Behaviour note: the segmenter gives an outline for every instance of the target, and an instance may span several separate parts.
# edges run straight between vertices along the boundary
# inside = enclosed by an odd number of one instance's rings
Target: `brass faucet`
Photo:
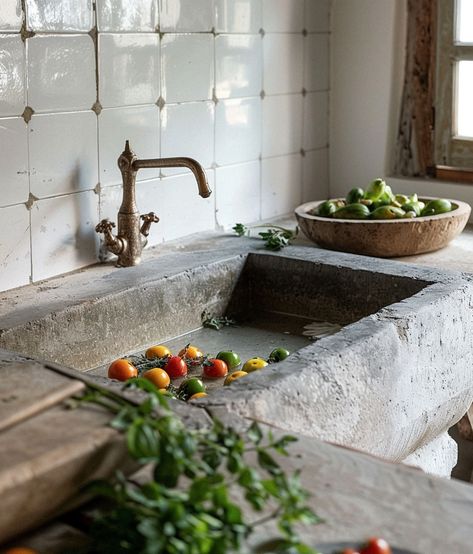
[[[140,216],[136,205],[135,190],[136,174],[141,168],[185,167],[191,170],[197,181],[200,196],[206,198],[210,196],[211,191],[208,185],[205,173],[201,165],[192,158],[184,157],[179,157],[156,159],[138,159],[131,149],[127,139],[125,149],[118,159],[118,165],[122,174],[123,182],[123,199],[118,214],[118,234],[114,237],[112,230],[116,224],[107,219],[102,220],[95,228],[97,233],[103,233],[107,250],[118,256],[117,267],[128,267],[140,264],[142,250],[146,246],[150,228],[152,223],[157,223],[160,219],[152,212]],[[143,222],[140,228],[140,218]]]

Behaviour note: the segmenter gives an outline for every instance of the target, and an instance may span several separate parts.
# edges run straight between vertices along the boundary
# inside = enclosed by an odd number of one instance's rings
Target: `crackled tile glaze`
[[[93,27],[94,21],[92,0],[64,0],[54,2],[42,0],[25,0],[27,28],[35,32],[87,32]]]
[[[159,21],[158,10],[158,0],[96,0],[97,6],[97,24],[99,32],[152,32],[156,30]]]
[[[28,169],[28,160],[27,127],[23,119],[19,117],[11,118],[0,118],[0,151],[2,154],[0,157],[0,168],[1,184],[0,207],[27,201],[29,192]]]
[[[226,33],[257,33],[262,27],[263,20],[262,15],[262,0],[215,0],[216,16],[216,31]]]
[[[159,0],[160,14],[160,30],[163,32],[192,32],[190,33],[210,31],[213,27],[213,0]]]
[[[0,37],[0,116],[20,115],[23,111],[25,106],[25,55],[24,46],[19,35],[14,35],[2,34]]]

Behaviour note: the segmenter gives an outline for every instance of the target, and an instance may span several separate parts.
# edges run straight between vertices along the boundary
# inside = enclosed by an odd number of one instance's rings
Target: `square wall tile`
[[[174,105],[166,105],[161,114],[161,157],[177,157],[184,156],[194,158],[205,168],[211,167],[214,161],[214,102],[197,102]],[[189,171],[184,168],[173,169],[165,168],[161,170],[163,175],[173,175]]]
[[[223,98],[253,96],[258,96],[262,89],[262,38],[258,35],[221,35],[216,37],[215,41],[216,75],[216,98]]]
[[[226,33],[258,33],[262,26],[262,0],[215,0],[216,18],[216,31]]]
[[[263,41],[264,61],[264,89],[266,94],[281,94],[297,92],[301,92],[303,87],[303,67],[301,61],[303,58],[303,36],[294,34],[266,34]]]
[[[37,35],[26,40],[27,46],[28,74],[28,105],[37,112],[78,110],[91,108],[96,99],[95,58],[93,41],[89,35]]]
[[[329,197],[329,183],[328,160],[328,148],[322,148],[322,149],[305,152],[303,159],[303,175],[302,202],[306,202],[325,199]]]
[[[25,0],[27,28],[35,32],[87,32],[94,26],[93,7],[92,0],[63,0],[59,1],[41,0]]]
[[[295,94],[293,95],[267,96],[263,101],[263,157],[276,156],[292,153],[299,152],[302,146],[302,102],[303,98],[301,94]]]
[[[191,35],[177,34],[165,34],[161,42],[162,60],[161,89],[163,98],[169,103],[204,100],[212,99],[212,95],[214,83],[214,37],[209,34],[195,34]]]
[[[204,199],[199,196],[196,182],[194,176],[190,174],[172,176],[157,180],[140,182],[137,187],[137,202],[141,210],[154,210],[160,219],[159,223],[153,225],[150,235],[150,245],[179,238],[203,231],[215,229],[215,195],[213,194],[208,198]],[[214,190],[214,172],[210,170],[206,172],[210,188]]]
[[[155,105],[104,109],[98,117],[99,129],[99,149],[100,181],[103,186],[114,185],[122,183],[122,177],[117,164],[117,160],[124,149],[126,140],[130,140],[130,147],[139,158],[158,158],[160,153],[159,147],[160,119],[159,108]],[[147,179],[159,176],[159,169],[141,169],[137,175],[137,180]]]
[[[326,147],[328,143],[328,92],[316,92],[307,94],[304,98],[304,128],[303,149],[309,150]]]
[[[304,27],[304,0],[263,0],[263,29],[267,32],[295,32],[301,33]]]
[[[212,28],[214,23],[213,18],[213,0],[159,0],[160,16],[160,32],[209,32]]]
[[[15,204],[27,201],[29,194],[28,161],[27,126],[23,118],[16,117],[14,118],[4,118],[0,119],[0,149],[1,153],[0,160],[0,173],[1,177],[0,194],[0,206]]]
[[[301,203],[302,177],[302,158],[300,154],[267,159],[262,161],[262,218],[265,219],[285,214],[292,213],[295,207]]]
[[[30,184],[32,193],[39,198],[92,189],[98,184],[97,125],[97,115],[92,111],[68,113],[33,115],[29,126]]]
[[[155,103],[159,97],[159,36],[154,33],[143,33],[141,34],[99,34],[99,99],[102,107],[114,107],[141,104],[148,104]]]
[[[20,35],[14,35],[2,34],[0,37],[0,116],[4,116],[21,115],[26,105],[25,88],[25,49],[22,41]]]
[[[330,32],[330,8],[331,0],[306,0],[305,25],[306,29],[309,33],[316,32]]]
[[[245,223],[257,222],[260,218],[260,202],[261,198],[260,183],[260,161],[255,161],[249,163],[220,167],[216,169],[216,216],[218,225],[224,228],[230,228],[238,222]]]
[[[221,165],[226,165],[255,160],[259,158],[261,154],[261,98],[236,99],[226,100],[218,103],[216,109],[216,164]]]
[[[156,30],[159,21],[158,12],[158,0],[118,0],[96,0],[97,6],[97,23],[99,32],[152,32]]]
[[[94,231],[98,220],[98,195],[90,191],[53,198],[40,200],[34,203],[31,210],[33,280],[37,281],[56,275],[72,271],[93,263],[97,261],[98,234]]]
[[[304,39],[306,51],[304,62],[304,88],[308,91],[329,90],[329,34],[310,34]]]
[[[6,290],[21,286],[29,283],[31,272],[30,243],[30,214],[25,205],[22,204],[0,209],[0,219],[4,230],[9,232],[3,232],[0,236],[0,290]]]
[[[22,15],[21,0],[2,0],[2,6],[0,12],[0,32],[19,32],[21,28],[22,22]]]
[[[117,220],[118,213],[123,199],[123,189],[122,184],[118,185],[101,188],[100,193],[99,220],[108,219],[113,222],[118,223]],[[141,209],[140,205],[137,209]]]

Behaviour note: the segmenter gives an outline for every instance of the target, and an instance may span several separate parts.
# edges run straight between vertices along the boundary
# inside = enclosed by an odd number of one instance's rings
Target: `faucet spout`
[[[211,191],[207,181],[206,175],[200,163],[189,157],[169,157],[171,158],[151,159],[137,159],[132,163],[133,170],[138,171],[139,169],[150,168],[158,168],[185,167],[191,170],[196,179],[200,196],[206,198],[211,195]]]
[[[104,219],[96,228],[97,233],[104,233],[105,245],[110,252],[118,255],[117,266],[122,267],[134,266],[140,263],[142,250],[146,244],[151,224],[160,220],[153,212],[140,216],[136,203],[135,193],[137,172],[141,169],[150,168],[185,167],[191,170],[197,182],[199,193],[201,197],[205,198],[209,197],[211,193],[204,170],[196,160],[188,157],[180,157],[148,159],[138,159],[130,148],[129,141],[126,141],[125,149],[118,159],[118,164],[123,180],[123,198],[118,214],[118,236],[113,236],[112,229],[115,225]],[[144,221],[140,227],[140,220]]]

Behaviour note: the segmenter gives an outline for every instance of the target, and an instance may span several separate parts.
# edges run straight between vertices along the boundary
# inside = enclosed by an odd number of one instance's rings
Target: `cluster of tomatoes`
[[[374,537],[369,539],[366,545],[360,550],[352,548],[347,548],[343,550],[341,554],[392,554],[392,550],[390,546],[385,539],[379,538]]]
[[[173,355],[167,346],[161,345],[152,346],[145,352],[145,359],[157,366],[149,368],[149,363],[145,364],[146,370],[140,372],[140,365],[124,358],[116,360],[108,367],[108,377],[115,380],[124,381],[140,376],[150,381],[164,394],[177,397],[184,400],[193,400],[207,396],[205,385],[200,379],[193,377],[184,380],[176,391],[172,386],[171,380],[185,378],[190,367],[202,366],[202,378],[210,380],[225,378],[224,385],[228,386],[236,380],[265,367],[270,363],[282,361],[290,354],[288,350],[281,348],[277,348],[271,352],[268,360],[258,357],[250,358],[241,367],[241,360],[239,355],[231,350],[219,352],[215,357],[204,356],[203,352],[197,347],[189,344],[182,349],[177,355]]]

